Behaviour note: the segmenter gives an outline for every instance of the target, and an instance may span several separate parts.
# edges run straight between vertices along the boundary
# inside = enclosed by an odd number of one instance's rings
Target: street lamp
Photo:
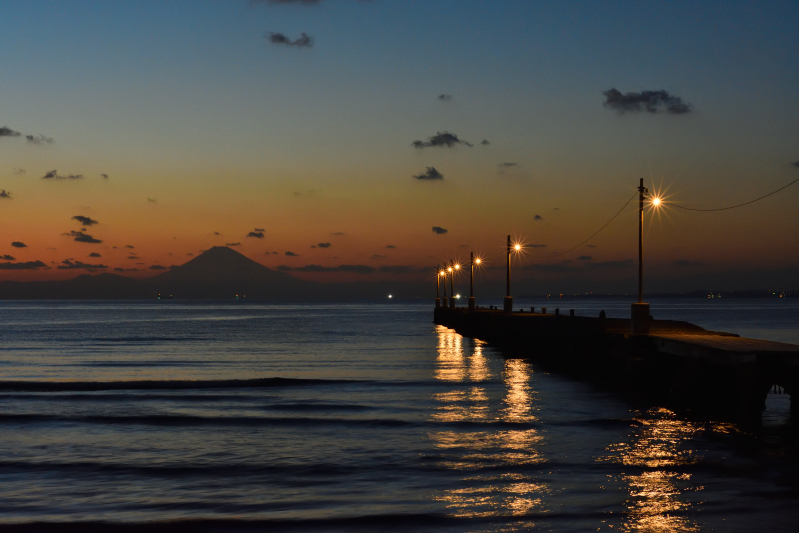
[[[445,269],[442,268],[439,272],[439,278],[443,278],[443,292],[442,307],[447,308],[448,304],[446,281],[446,277],[447,273]]]
[[[512,245],[510,234],[507,237],[507,267],[506,290],[506,295],[504,299],[504,313],[512,313],[513,303],[513,299],[511,295],[510,285],[511,265],[511,252],[520,252],[522,249],[522,245],[518,243]]]
[[[447,269],[450,274],[450,308],[454,308],[456,307],[454,287],[454,276],[456,272],[460,270],[460,264],[455,263],[452,259],[450,262],[450,267]]]
[[[481,264],[481,258],[475,258],[473,252],[470,252],[470,295],[468,305],[470,311],[475,311],[474,285],[474,266]]]
[[[662,203],[661,199],[657,196],[651,197],[648,190],[643,183],[643,178],[641,178],[639,184],[638,190],[639,194],[639,210],[638,269],[638,302],[631,305],[631,330],[633,334],[648,334],[650,329],[650,311],[649,304],[643,302],[643,234],[644,212],[644,203],[645,197],[650,197],[653,208],[658,208]]]
[[[437,285],[436,290],[437,288],[436,297],[436,307],[440,307],[440,289],[441,273],[441,269],[440,267],[436,267],[436,279]]]

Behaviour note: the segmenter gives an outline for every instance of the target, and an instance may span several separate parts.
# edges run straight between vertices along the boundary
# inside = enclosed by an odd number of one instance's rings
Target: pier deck
[[[589,376],[603,376],[648,389],[658,389],[683,402],[721,406],[749,416],[756,412],[758,418],[765,405],[765,398],[772,386],[777,385],[791,395],[792,412],[799,415],[799,401],[794,402],[793,392],[799,393],[799,345],[744,338],[730,333],[709,331],[690,323],[678,321],[653,320],[648,335],[632,335],[630,320],[579,316],[565,314],[522,312],[507,314],[500,310],[449,308],[436,308],[434,322],[455,330],[459,333],[502,346],[512,347],[514,351],[567,370]]]

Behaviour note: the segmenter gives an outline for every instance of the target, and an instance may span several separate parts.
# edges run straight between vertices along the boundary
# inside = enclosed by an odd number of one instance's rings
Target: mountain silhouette
[[[147,280],[146,283],[155,291],[163,295],[171,295],[176,298],[233,298],[236,294],[250,298],[301,298],[311,294],[317,284],[295,278],[286,273],[273,270],[254,261],[228,247],[220,246],[211,248],[184,264]]]

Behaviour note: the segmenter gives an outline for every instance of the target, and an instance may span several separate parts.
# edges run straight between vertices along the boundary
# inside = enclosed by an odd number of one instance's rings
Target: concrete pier
[[[791,411],[799,417],[799,379],[799,346],[775,342],[742,338],[733,334],[709,331],[690,323],[677,321],[648,320],[648,333],[631,334],[631,320],[569,315],[482,309],[475,310],[436,308],[434,322],[452,329],[465,336],[474,337],[504,348],[510,353],[539,362],[557,370],[600,381],[625,390],[644,391],[666,399],[672,404],[694,411],[725,415],[746,423],[758,423],[769,391],[775,384],[791,395]]]

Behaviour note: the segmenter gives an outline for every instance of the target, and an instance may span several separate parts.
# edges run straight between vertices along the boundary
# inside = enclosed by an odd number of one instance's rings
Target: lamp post
[[[441,303],[440,296],[440,269],[436,267],[436,279],[437,281],[436,290],[435,309],[439,308]]]
[[[446,308],[448,305],[447,291],[446,282],[446,277],[447,271],[443,268],[442,268],[439,273],[439,277],[444,278],[443,288],[443,292],[442,307]]]
[[[507,237],[507,267],[506,290],[506,295],[504,299],[504,313],[512,313],[513,303],[513,299],[511,295],[510,285],[511,265],[511,253],[521,251],[522,245],[517,243],[512,246],[510,234]]]
[[[648,192],[643,183],[643,178],[641,178],[638,186],[639,196],[639,212],[638,267],[638,302],[631,305],[631,330],[633,334],[648,334],[650,327],[650,315],[649,304],[643,302],[643,233],[644,211],[644,200],[645,196]]]
[[[457,306],[456,305],[454,287],[454,276],[456,271],[454,261],[450,259],[450,265],[448,268],[450,275],[450,308],[453,309]]]
[[[474,285],[474,268],[475,264],[479,264],[480,259],[475,260],[473,252],[470,252],[470,294],[468,303],[468,307],[469,311],[475,311]]]

